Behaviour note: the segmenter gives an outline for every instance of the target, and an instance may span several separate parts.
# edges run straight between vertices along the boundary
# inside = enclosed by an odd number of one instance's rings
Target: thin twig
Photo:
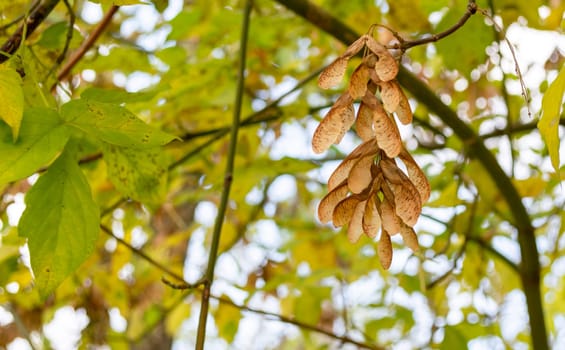
[[[312,331],[323,334],[329,337],[342,342],[352,344],[357,346],[360,348],[376,350],[383,350],[386,348],[376,345],[374,345],[361,342],[355,340],[346,335],[340,336],[330,331],[324,329],[320,327],[305,323],[290,317],[257,309],[244,305],[240,305],[235,303],[229,299],[224,297],[219,297],[211,295],[210,298],[217,300],[222,304],[229,305],[241,310],[263,315],[267,317],[272,318],[285,323],[294,325],[302,329]]]
[[[532,115],[530,108],[530,99],[521,71],[515,52],[514,47],[505,34],[503,38],[507,45],[510,51],[514,61],[515,67],[515,72],[519,80],[521,88],[522,95],[524,99],[526,106],[528,115],[531,119]],[[490,15],[487,11],[482,9],[477,9],[480,13],[491,21],[494,27],[498,32],[503,33],[503,29],[498,25],[492,15]]]
[[[113,5],[94,29],[89,36],[66,63],[62,68],[57,75],[57,81],[61,81],[69,74],[72,69],[82,58],[85,54],[93,45],[98,38],[104,31],[111,22],[114,15],[118,10],[120,6]]]
[[[478,8],[474,1],[469,1],[467,6],[466,11],[456,24],[444,31],[436,34],[433,34],[424,38],[419,39],[411,41],[401,41],[399,45],[393,48],[401,49],[403,51],[413,47],[439,41],[439,40],[444,38],[453,33],[462,27],[466,23],[469,18],[477,12]]]
[[[224,178],[224,183],[213,232],[206,273],[204,280],[204,289],[202,295],[202,299],[197,332],[196,347],[197,350],[203,350],[204,346],[209,305],[210,292],[214,277],[214,273],[218,254],[219,243],[224,219],[228,203],[230,190],[233,179],[233,172],[237,145],[240,120],[244,89],[245,73],[250,17],[253,0],[247,0],[244,9],[240,43],[240,50],[237,87],[233,113],[233,123],[230,138]]]
[[[69,20],[67,33],[66,38],[63,49],[58,56],[55,61],[55,62],[47,74],[45,81],[56,70],[63,61],[67,53],[73,36],[74,30],[74,26],[76,18],[74,11],[68,0],[63,0],[68,12],[69,16]]]
[[[0,63],[5,61],[19,49],[24,38],[32,34],[35,30],[45,19],[57,4],[60,0],[48,0],[34,9],[29,16],[2,46],[0,49]]]

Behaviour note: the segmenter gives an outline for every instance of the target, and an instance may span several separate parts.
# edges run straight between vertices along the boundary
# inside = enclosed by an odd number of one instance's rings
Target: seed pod
[[[393,254],[392,249],[392,245],[390,237],[388,233],[383,229],[379,242],[377,251],[379,259],[381,265],[385,270],[389,270],[392,260],[392,256]]]
[[[344,57],[349,58],[355,55],[364,47],[369,36],[366,34],[364,35],[363,35],[352,43],[346,50],[346,52],[341,56]]]
[[[380,204],[380,215],[382,222],[382,230],[389,232],[390,235],[394,235],[400,232],[401,221],[396,214],[391,199],[385,197],[384,200]],[[379,203],[377,203],[377,208],[379,208]]]
[[[364,141],[375,138],[375,133],[373,129],[373,113],[371,109],[362,101],[357,112],[356,125],[356,131],[359,137]]]
[[[402,124],[407,125],[411,123],[413,118],[413,114],[408,100],[406,96],[402,90],[400,90],[401,92],[400,99],[397,107],[395,111],[396,114],[399,120]]]
[[[349,94],[353,99],[357,99],[365,95],[365,93],[367,90],[367,86],[369,79],[369,72],[371,69],[363,63],[361,63],[352,74],[350,80],[348,90]]]
[[[402,225],[401,228],[400,233],[402,237],[405,244],[414,252],[420,251],[419,250],[419,246],[417,236],[415,232],[412,227],[406,225]]]
[[[396,215],[406,224],[411,227],[415,225],[421,213],[422,207],[420,196],[416,188],[404,173],[400,170],[392,159],[382,158],[379,164],[387,181],[382,187],[389,187],[394,198],[394,206]]]
[[[397,76],[399,69],[397,62],[387,49],[382,45],[377,42],[373,37],[368,37],[366,44],[367,46],[378,58],[374,68],[377,75],[382,81],[389,81],[393,79]]]
[[[357,195],[351,195],[338,203],[334,210],[332,216],[332,220],[335,227],[340,227],[348,223],[351,219],[358,203],[362,201],[361,197]]]
[[[403,148],[400,153],[399,156],[405,165],[407,170],[408,176],[410,180],[414,185],[420,195],[422,205],[429,199],[431,191],[430,185],[425,175],[421,169],[407,150]]]
[[[334,171],[328,180],[328,189],[330,191],[347,178],[351,169],[358,159],[362,157],[377,153],[378,149],[377,143],[375,139],[371,139],[362,143],[351,152],[338,166]]]
[[[324,69],[321,73],[318,80],[318,86],[323,89],[328,89],[337,85],[341,82],[346,71],[349,58],[340,56]]]
[[[339,144],[347,132],[352,126],[355,120],[355,112],[354,108],[352,104],[349,104],[340,115],[342,118],[342,126],[340,132],[336,138],[334,142],[334,144]]]
[[[352,101],[349,95],[346,93],[340,96],[340,97],[322,120],[315,131],[312,140],[313,149],[315,153],[321,153],[328,149],[334,142],[342,137],[344,133],[345,123],[355,119],[354,110],[352,105]]]
[[[327,223],[332,220],[333,212],[338,203],[344,199],[347,195],[349,191],[346,180],[341,183],[343,184],[338,185],[335,189],[331,190],[320,202],[318,206],[318,216],[319,220],[323,223]]]
[[[381,88],[381,97],[383,104],[384,109],[389,113],[392,113],[396,111],[399,105],[401,97],[403,93],[399,85],[395,80],[390,80],[392,81],[383,82],[379,84]]]
[[[348,176],[348,180],[347,180],[349,189],[354,193],[360,193],[366,189],[370,185],[372,181],[371,168],[372,163],[373,165],[375,154],[371,154],[358,159],[351,169]]]
[[[372,193],[366,203],[365,209],[362,222],[363,230],[369,237],[374,238],[380,230],[381,224],[381,218],[378,211],[377,206],[377,200],[380,204],[380,200],[376,194],[377,193]]]
[[[347,233],[349,241],[353,243],[357,242],[360,237],[363,233],[363,229],[362,224],[363,215],[366,203],[366,201],[360,201],[357,205],[350,220]]]
[[[373,123],[378,144],[381,149],[383,149],[388,157],[396,157],[402,149],[402,143],[398,129],[395,123],[386,113],[380,104],[378,104],[376,109],[373,110]]]

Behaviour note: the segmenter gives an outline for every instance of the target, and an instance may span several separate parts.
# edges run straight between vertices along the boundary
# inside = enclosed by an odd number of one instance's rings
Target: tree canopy
[[[562,256],[565,250],[564,130],[563,101],[565,82],[563,25],[565,5],[562,1],[450,0],[345,1],[327,0],[196,0],[16,0],[0,2],[0,334],[0,348],[61,349],[101,347],[116,349],[192,348],[227,349],[450,349],[555,349],[565,344],[565,273]]]

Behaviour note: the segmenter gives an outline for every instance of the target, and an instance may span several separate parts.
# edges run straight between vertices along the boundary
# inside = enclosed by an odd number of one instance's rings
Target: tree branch
[[[25,36],[29,36],[45,19],[57,4],[60,0],[45,0],[42,4],[38,6],[32,11],[30,15],[24,22],[0,48],[0,63],[2,63],[12,56],[19,48]]]
[[[238,79],[233,114],[233,121],[230,138],[224,178],[224,186],[222,192],[214,227],[211,245],[209,254],[207,271],[204,280],[204,284],[197,334],[196,345],[196,349],[200,350],[204,349],[205,338],[209,304],[210,293],[213,282],[216,263],[218,255],[219,244],[224,218],[228,203],[231,185],[233,180],[233,173],[238,137],[244,89],[245,73],[250,17],[253,0],[247,0],[245,4],[241,33],[239,57]]]
[[[540,350],[548,349],[548,343],[540,290],[540,272],[539,257],[535,237],[534,230],[527,212],[516,189],[493,155],[481,140],[467,124],[458,118],[457,114],[449,106],[445,105],[427,85],[401,66],[400,71],[397,78],[401,85],[453,130],[456,135],[461,139],[470,156],[476,157],[482,164],[498,188],[510,208],[513,218],[514,224],[518,231],[518,238],[522,259],[520,266],[520,276],[527,304],[530,321],[533,348]],[[348,45],[361,36],[340,21],[312,3],[302,0],[276,0],[281,4],[339,40]]]
[[[115,5],[111,7],[88,37],[77,50],[62,68],[59,72],[57,76],[57,80],[60,81],[66,77],[70,72],[75,65],[79,62],[87,51],[88,51],[110,23],[114,15],[118,11],[119,7]]]

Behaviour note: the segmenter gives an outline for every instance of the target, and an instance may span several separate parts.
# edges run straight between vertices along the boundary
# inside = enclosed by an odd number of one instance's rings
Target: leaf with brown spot
[[[351,169],[355,163],[357,159],[370,154],[376,154],[378,150],[377,143],[375,139],[371,139],[362,143],[351,152],[338,166],[334,171],[328,180],[328,188],[330,191],[342,182],[347,178]]]
[[[365,207],[367,201],[360,201],[357,205],[354,211],[349,224],[347,232],[347,235],[350,242],[353,243],[357,242],[363,233],[363,226],[362,224]]]
[[[419,250],[419,245],[416,233],[412,227],[406,225],[402,225],[401,228],[400,233],[402,237],[405,244],[414,252],[420,251]]]
[[[402,148],[402,143],[398,129],[395,123],[387,114],[380,104],[378,109],[373,110],[373,124],[376,136],[377,142],[380,148],[384,150],[387,156],[392,158],[398,155]]]
[[[354,193],[360,193],[366,189],[371,184],[372,180],[371,169],[371,165],[373,164],[375,155],[373,154],[368,154],[370,155],[359,158],[354,164],[349,173],[347,182],[350,190]]]
[[[323,89],[328,89],[337,85],[341,82],[346,71],[349,58],[347,57],[340,56],[324,69],[320,75],[318,81],[318,86]]]
[[[392,245],[390,237],[386,230],[383,230],[379,242],[377,251],[379,259],[381,265],[385,270],[389,269],[392,261],[392,257],[393,253],[392,249]]]
[[[333,212],[332,219],[333,223],[335,227],[340,227],[348,223],[351,219],[358,203],[362,201],[361,197],[356,195],[351,195],[338,203]]]
[[[364,232],[370,237],[375,238],[381,227],[381,219],[377,207],[377,200],[380,204],[380,200],[376,194],[371,194],[367,200],[363,217],[362,224]]]
[[[318,217],[322,223],[329,223],[332,219],[333,212],[337,204],[346,197],[349,191],[346,180],[344,181],[338,186],[329,192],[320,202],[318,206]]]
[[[422,205],[429,199],[431,191],[430,185],[425,174],[421,169],[407,150],[403,148],[399,155],[400,159],[402,160],[406,167],[409,179],[414,185],[420,195]]]

